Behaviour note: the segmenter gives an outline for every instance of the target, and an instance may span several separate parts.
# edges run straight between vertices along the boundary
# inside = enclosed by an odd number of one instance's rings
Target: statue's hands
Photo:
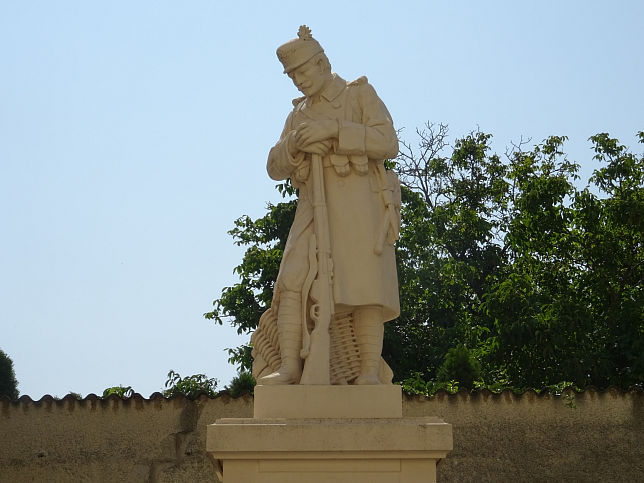
[[[318,154],[324,156],[332,149],[333,143],[333,139],[338,137],[338,123],[334,120],[323,120],[319,121],[311,121],[302,123],[293,131],[292,131],[288,140],[288,149],[292,157],[296,157],[299,152]]]
[[[331,150],[332,146],[332,140],[325,140],[323,141],[319,141],[311,143],[301,147],[300,150],[309,153],[317,154],[323,156],[324,156]]]
[[[295,139],[297,145],[301,150],[303,146],[311,145],[317,142],[330,140],[338,137],[338,122],[335,120],[322,120],[318,121],[311,121],[302,123],[296,128]]]
[[[333,143],[332,139],[328,139],[306,143],[302,143],[297,141],[297,131],[293,131],[288,140],[288,149],[290,154],[294,159],[300,152],[318,154],[324,156],[332,149]]]

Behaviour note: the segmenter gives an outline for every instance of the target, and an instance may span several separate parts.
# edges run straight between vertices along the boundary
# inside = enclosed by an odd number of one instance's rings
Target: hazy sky
[[[366,74],[388,107],[404,139],[414,142],[413,131],[427,121],[449,123],[451,140],[477,128],[492,134],[500,154],[510,142],[529,137],[536,143],[551,134],[569,136],[568,157],[583,164],[583,179],[595,169],[587,137],[606,131],[641,153],[634,133],[644,129],[644,2],[548,1],[289,2],[149,1],[0,1],[0,347],[13,359],[21,393],[37,399],[46,394],[62,396],[70,391],[101,394],[107,386],[129,385],[145,396],[162,389],[170,368],[184,375],[203,373],[219,379],[221,388],[235,375],[224,350],[243,341],[232,328],[216,326],[202,317],[223,287],[237,281],[232,271],[243,253],[226,233],[240,215],[262,216],[267,202],[280,200],[264,168],[268,150],[278,137],[296,92],[275,56],[276,47],[295,36],[300,24],[308,24],[327,52],[335,71],[350,80]]]

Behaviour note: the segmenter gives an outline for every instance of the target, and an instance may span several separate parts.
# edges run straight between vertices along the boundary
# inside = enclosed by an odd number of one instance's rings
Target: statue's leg
[[[380,384],[379,376],[380,361],[383,342],[384,329],[382,308],[378,306],[364,306],[360,307],[356,307],[354,314],[354,329],[359,350],[360,350],[360,374],[353,384],[362,385]]]
[[[302,343],[301,302],[301,296],[300,292],[288,291],[282,291],[280,294],[277,328],[280,347],[280,352],[281,364],[279,370],[260,379],[257,383],[266,385],[277,384],[291,384],[298,383],[301,377],[302,369],[302,361],[300,355]]]
[[[278,292],[279,303],[277,311],[277,328],[280,351],[280,366],[277,371],[259,379],[257,384],[294,384],[299,383],[302,371],[302,359],[300,354],[302,347],[302,287],[308,271],[309,241],[312,228],[310,221],[306,216],[297,215],[290,232],[274,289]],[[302,211],[299,204],[297,209]]]

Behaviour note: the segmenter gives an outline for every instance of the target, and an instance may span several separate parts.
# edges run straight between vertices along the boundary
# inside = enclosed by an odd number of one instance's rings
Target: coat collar
[[[334,73],[331,81],[323,91],[320,96],[328,101],[332,101],[339,96],[346,87],[346,81],[338,75]]]
[[[327,102],[331,102],[339,96],[345,89],[347,85],[346,81],[338,75],[334,73],[332,79],[329,83],[320,94],[312,98],[306,98],[306,104],[309,106],[316,104],[322,99],[326,100]]]

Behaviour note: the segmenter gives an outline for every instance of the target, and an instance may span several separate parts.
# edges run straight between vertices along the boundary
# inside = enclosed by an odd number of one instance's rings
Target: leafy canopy
[[[19,392],[17,388],[18,384],[16,379],[12,360],[4,351],[0,350],[0,396],[6,396],[12,399],[17,399],[19,395]]]
[[[170,370],[168,374],[163,395],[167,397],[182,394],[188,397],[193,397],[201,393],[204,393],[214,398],[217,394],[216,389],[218,382],[215,378],[209,378],[204,374],[199,374],[182,377],[177,372]]]
[[[491,151],[489,133],[473,132],[449,145],[447,126],[430,124],[417,132],[418,146],[403,143],[399,158],[386,163],[400,175],[403,196],[401,237],[396,246],[402,315],[385,325],[384,357],[393,368],[396,379],[427,392],[437,387],[473,386],[526,388],[558,387],[563,381],[582,387],[589,385],[628,387],[644,383],[644,248],[644,156],[633,154],[605,132],[589,138],[599,166],[583,188],[577,187],[579,164],[568,159],[564,150],[566,136],[553,136],[528,149],[523,141],[500,156]],[[290,185],[282,184],[278,186],[286,199],[281,203],[268,205],[266,215],[256,220],[243,215],[230,232],[237,244],[248,248],[236,271],[241,281],[225,289],[206,317],[219,324],[230,323],[242,334],[253,331],[272,297],[273,286],[296,205]],[[229,349],[230,362],[247,371],[252,367],[249,345]]]

